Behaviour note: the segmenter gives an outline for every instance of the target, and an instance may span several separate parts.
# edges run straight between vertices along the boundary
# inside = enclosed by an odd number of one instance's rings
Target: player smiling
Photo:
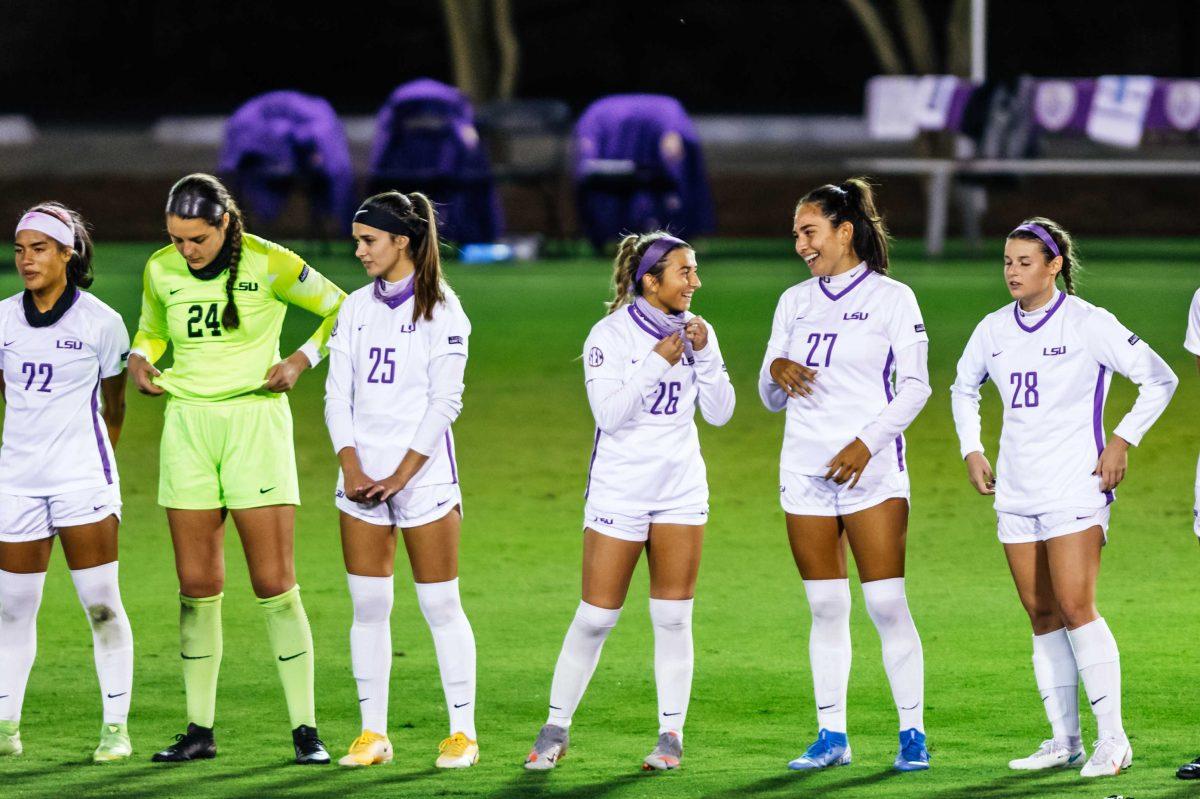
[[[986,316],[976,327],[959,362],[951,396],[954,419],[969,480],[981,495],[994,495],[999,535],[1019,596],[1033,627],[1033,671],[1053,733],[1032,755],[1009,762],[1012,769],[1031,770],[1074,766],[1084,761],[1077,697],[1080,677],[1099,726],[1094,752],[1080,770],[1084,778],[1116,774],[1132,765],[1132,752],[1121,719],[1121,674],[1116,640],[1095,606],[1095,588],[1115,490],[1126,474],[1128,447],[1135,446],[1166,407],[1178,382],[1173,372],[1152,349],[1108,312],[1073,295],[1080,264],[1070,235],[1052,220],[1036,217],[1025,221],[1006,237],[1003,276],[1013,302]],[[980,387],[989,380],[997,386],[1004,407],[997,468],[993,473],[981,442]],[[1138,399],[1105,442],[1102,412],[1114,372],[1138,384]],[[1061,275],[1064,291],[1055,287]]]
[[[391,191],[368,198],[355,215],[352,229],[358,256],[373,282],[351,294],[342,307],[330,345],[330,361],[326,389],[326,422],[341,465],[335,502],[339,509],[342,545],[354,615],[350,638],[353,672],[358,688],[363,730],[340,763],[346,766],[364,766],[390,761],[393,752],[386,731],[392,649],[390,631],[397,526],[403,531],[420,607],[433,636],[450,722],[450,735],[439,745],[438,768],[464,768],[476,764],[479,754],[475,724],[476,651],[472,630],[461,604],[458,582],[461,499],[450,426],[461,411],[470,324],[459,301],[442,277],[436,216],[430,200],[422,194]]]
[[[732,416],[736,399],[711,325],[689,312],[694,293],[700,286],[695,253],[686,242],[662,232],[626,236],[619,245],[614,268],[615,298],[606,317],[594,326],[584,345],[586,391],[597,424],[584,513],[582,598],[564,641],[551,684],[548,718],[525,762],[526,769],[552,769],[568,749],[571,720],[598,662],[603,643],[619,618],[634,568],[645,551],[650,573],[650,614],[655,636],[655,676],[658,694],[658,740],[642,768],[665,770],[679,767],[693,671],[692,606],[708,509],[708,485],[694,417],[697,406],[708,423],[723,426]]]
[[[176,762],[216,756],[213,734],[218,673],[222,652],[221,610],[224,582],[223,540],[227,513],[232,515],[243,544],[253,589],[266,618],[268,634],[286,699],[298,764],[330,762],[315,728],[312,637],[296,582],[293,556],[295,505],[300,504],[287,393],[303,372],[320,361],[344,293],[289,250],[245,232],[241,212],[223,185],[215,177],[194,173],[176,182],[167,199],[166,223],[172,244],[153,254],[145,269],[141,319],[130,357],[129,375],[140,392],[150,395],[168,394],[160,450],[159,504],[166,508],[180,585],[180,634],[189,728],[175,743],[153,756],[156,761]],[[279,354],[280,332],[288,304],[298,305],[325,320],[298,351],[282,361]],[[174,364],[161,373],[153,366],[170,344]]]
[[[92,286],[92,243],[80,214],[57,203],[42,203],[25,212],[16,228],[15,261],[26,290],[0,303],[0,391],[6,400],[0,457],[0,755],[22,754],[19,726],[26,685],[36,652],[36,619],[55,535],[60,539],[76,591],[92,629],[95,664],[104,708],[101,740],[92,757],[97,763],[128,758],[132,750],[126,726],[132,690],[133,638],[118,586],[118,534],[121,500],[114,450],[125,415],[124,387],[129,341],[121,316],[84,289]]]

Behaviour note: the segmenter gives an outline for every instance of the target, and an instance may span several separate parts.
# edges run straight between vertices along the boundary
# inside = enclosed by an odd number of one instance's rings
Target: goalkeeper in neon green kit
[[[288,249],[244,232],[241,212],[223,185],[215,177],[194,173],[177,182],[167,198],[166,221],[172,244],[152,255],[145,269],[141,317],[127,368],[131,379],[142,394],[168,395],[161,441],[159,503],[166,508],[180,584],[181,651],[189,721],[186,733],[152,759],[163,763],[215,757],[213,730],[218,672],[222,652],[221,603],[224,580],[223,542],[225,513],[231,513],[243,544],[253,588],[263,613],[286,698],[297,764],[327,764],[330,758],[317,735],[314,706],[312,637],[295,578],[293,547],[295,507],[299,502],[291,417],[286,395],[302,372],[320,361],[345,294]],[[288,304],[297,305],[323,318],[323,324],[297,352],[280,360],[279,335]],[[161,373],[153,365],[171,344],[174,364]]]

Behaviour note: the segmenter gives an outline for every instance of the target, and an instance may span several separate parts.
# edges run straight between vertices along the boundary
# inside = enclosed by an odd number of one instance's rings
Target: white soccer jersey
[[[835,276],[809,279],[786,290],[779,300],[759,380],[759,394],[769,411],[787,410],[780,471],[804,475],[826,475],[831,459],[857,437],[873,452],[867,470],[906,470],[903,431],[922,408],[929,395],[926,359],[928,338],[915,296],[908,286],[871,270],[861,262],[854,270]],[[782,357],[816,370],[812,396],[791,398],[770,378],[770,364]]]
[[[355,447],[365,474],[374,479],[384,479],[392,474],[410,448],[430,457],[407,485],[408,489],[459,482],[451,426],[461,409],[463,382],[471,326],[456,295],[444,286],[445,302],[434,309],[432,320],[413,320],[414,300],[410,298],[394,308],[376,296],[374,284],[353,291],[342,304],[330,343],[329,369],[326,385],[326,418],[335,452],[347,446]]]
[[[81,291],[63,316],[46,327],[32,327],[26,319],[21,293],[0,302],[0,366],[6,383],[3,435],[0,445],[0,493],[24,496],[47,496],[118,483],[116,461],[100,409],[100,380],[122,373],[128,355],[129,337],[120,315],[88,292]]]
[[[1000,512],[1034,515],[1067,509],[1094,510],[1114,501],[1114,494],[1100,492],[1100,477],[1092,473],[1106,441],[1103,425],[1103,408],[1114,371],[1139,385],[1138,399],[1113,432],[1134,446],[1167,406],[1178,380],[1162,358],[1107,311],[1058,291],[1045,307],[1031,313],[1022,312],[1015,301],[984,317],[973,333],[957,366],[957,378],[951,390],[953,414],[963,457],[974,451],[983,452],[978,411],[981,385],[989,380],[997,386],[1004,409],[996,474],[995,509]]]
[[[708,326],[708,345],[694,353],[693,364],[685,356],[673,367],[653,350],[661,338],[629,305],[621,308],[597,322],[586,339],[583,356],[589,400],[597,425],[585,497],[595,508],[633,515],[682,507],[705,506],[709,493],[694,417],[697,404],[708,423],[721,426],[733,415],[735,398],[712,326]]]
[[[1194,295],[1190,306],[1187,330],[1184,346],[1187,351],[1200,358],[1200,289],[1198,289]]]

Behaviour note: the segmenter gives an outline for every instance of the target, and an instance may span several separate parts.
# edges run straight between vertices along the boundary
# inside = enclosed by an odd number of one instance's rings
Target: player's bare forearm
[[[123,371],[117,375],[101,380],[101,393],[103,401],[103,416],[111,445],[115,448],[119,439],[126,413],[125,387],[126,383],[126,372]]]
[[[5,395],[5,389],[6,385],[4,379],[2,370],[0,372],[0,401],[2,401]]]
[[[401,482],[402,485],[406,485],[425,464],[428,460],[429,456],[415,450],[409,449],[398,466],[392,477]]]

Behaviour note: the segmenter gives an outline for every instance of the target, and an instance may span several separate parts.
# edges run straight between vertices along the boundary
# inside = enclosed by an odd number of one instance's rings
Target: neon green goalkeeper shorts
[[[290,409],[286,395],[255,394],[217,402],[188,402],[169,397],[165,412],[160,452],[159,504],[167,508],[184,509],[242,509],[282,504],[300,505]]]

